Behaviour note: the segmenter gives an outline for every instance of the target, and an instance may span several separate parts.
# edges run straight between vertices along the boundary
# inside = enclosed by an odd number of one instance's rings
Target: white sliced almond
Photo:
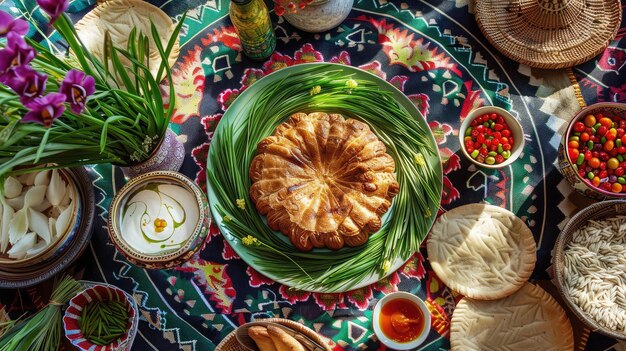
[[[59,216],[56,221],[56,231],[57,235],[61,235],[66,232],[70,224],[70,221],[72,217],[72,207],[68,207],[63,210]]]
[[[24,208],[29,208],[41,203],[43,201],[46,194],[46,190],[48,187],[44,185],[39,185],[33,187],[29,189],[25,195],[24,204]]]
[[[21,259],[25,257],[28,250],[34,247],[36,243],[36,233],[28,233],[21,237],[20,240],[15,243],[8,252],[10,258],[17,259]]]
[[[47,248],[48,248],[49,244],[42,240],[40,240],[30,249],[26,251],[26,253],[25,257],[32,257],[37,255],[42,252]]]
[[[48,201],[54,206],[59,206],[61,203],[67,191],[67,187],[58,170],[54,169],[52,173],[50,181],[46,194]]]
[[[25,194],[20,195],[20,196],[9,199],[7,198],[5,201],[6,204],[10,206],[15,210],[23,209],[24,205]]]
[[[4,206],[2,217],[2,222],[0,234],[0,252],[5,253],[8,247],[9,239],[9,226],[10,222],[14,215],[14,211],[12,207],[8,206]]]
[[[28,215],[29,229],[40,237],[49,244],[51,241],[51,234],[49,228],[49,224],[48,217],[41,213],[36,211],[32,208],[28,208]]]
[[[18,176],[18,180],[23,184],[27,186],[31,186],[34,185],[35,180],[36,176],[36,173],[32,172],[30,173],[28,173]]]
[[[22,191],[23,187],[22,183],[20,181],[13,177],[9,177],[5,180],[4,185],[4,193],[5,197],[9,199],[14,198],[20,195]]]
[[[28,215],[26,209],[21,209],[15,213],[11,220],[9,224],[9,242],[13,245],[18,241],[25,235],[27,231],[29,226],[28,221]]]
[[[56,237],[57,236],[56,225],[56,219],[54,218],[48,218],[48,226],[50,233],[52,237]]]
[[[45,198],[42,202],[36,205],[31,207],[33,209],[37,211],[38,212],[43,212],[48,209],[52,206],[50,202],[46,199]]]
[[[34,185],[48,185],[50,181],[50,170],[44,170],[37,173],[35,178]]]

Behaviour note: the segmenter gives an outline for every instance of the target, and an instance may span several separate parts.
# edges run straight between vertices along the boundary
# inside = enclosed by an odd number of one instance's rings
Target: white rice
[[[626,333],[626,216],[618,216],[600,220],[592,220],[573,234],[572,241],[566,245],[564,252],[564,278],[565,288],[574,303],[602,326],[618,332]]]

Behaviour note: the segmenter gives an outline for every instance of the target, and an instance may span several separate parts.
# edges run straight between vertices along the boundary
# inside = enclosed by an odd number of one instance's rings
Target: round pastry
[[[267,216],[267,221],[270,228],[284,233],[298,250],[309,251],[314,247],[318,248],[327,247],[336,251],[345,245],[357,246],[366,242],[370,234],[379,230],[382,224],[381,217],[390,208],[392,199],[400,190],[394,174],[395,166],[393,158],[386,153],[386,147],[370,129],[368,125],[354,119],[344,119],[340,114],[310,113],[297,113],[291,116],[288,121],[278,126],[273,135],[262,140],[258,146],[258,153],[252,161],[250,168],[251,187],[250,196],[260,213]]]
[[[526,282],[525,285],[515,293],[503,299],[492,301],[481,301],[464,298],[457,305],[452,316],[450,340],[452,351],[477,351],[530,350],[572,351],[574,347],[572,327],[563,309],[552,296],[541,288]]]
[[[509,211],[496,206],[480,204],[473,204],[458,207],[440,216],[434,224],[429,237],[427,246],[429,260],[433,269],[446,285],[459,293],[474,299],[491,300],[505,297],[516,291],[527,281],[535,267],[536,259],[536,246],[532,233],[522,220]]]

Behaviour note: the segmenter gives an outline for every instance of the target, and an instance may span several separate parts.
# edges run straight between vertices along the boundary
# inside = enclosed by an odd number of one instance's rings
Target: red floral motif
[[[195,181],[206,194],[207,189],[206,178],[206,170],[207,166],[206,161],[208,156],[209,144],[208,142],[200,145],[192,149],[191,154],[195,162],[199,169],[196,173],[196,177]]]
[[[391,84],[399,90],[403,92],[404,92],[405,87],[405,83],[410,79],[406,76],[402,75],[392,77],[389,81],[390,85]]]
[[[425,276],[426,272],[423,264],[424,260],[423,256],[420,252],[416,252],[398,271],[402,275],[409,278],[416,278],[421,280]]]
[[[235,252],[231,246],[225,240],[224,243],[224,247],[222,252],[222,256],[225,260],[240,259],[239,255]]]
[[[354,305],[361,310],[364,310],[368,308],[370,300],[373,298],[373,292],[371,286],[367,286],[362,288],[346,292],[345,295],[349,301]]]
[[[457,200],[460,198],[460,194],[458,190],[454,186],[447,176],[443,176],[443,180],[442,197],[441,204],[444,205],[448,205]]]
[[[385,80],[386,80],[386,74],[381,68],[381,64],[380,62],[375,60],[370,63],[359,66],[359,68],[364,70],[377,76]]]
[[[240,82],[241,84],[241,91],[245,90],[248,87],[264,76],[264,72],[263,71],[259,69],[258,69],[249,68],[245,69],[244,73]]]
[[[206,38],[202,38],[201,41],[204,47],[207,47],[214,43],[218,43],[223,44],[229,48],[235,51],[241,51],[242,49],[240,41],[238,36],[233,26],[223,26],[218,29],[213,29],[213,34],[209,34]]]
[[[428,124],[433,134],[436,141],[438,145],[444,144],[447,140],[447,136],[452,133],[453,129],[450,125],[446,124],[442,124],[436,121],[432,121],[428,123]]]
[[[347,65],[351,65],[351,59],[349,53],[345,51],[341,51],[339,55],[337,56],[333,56],[330,60],[329,62],[334,63],[344,64]]]
[[[193,117],[199,117],[199,110],[203,96],[205,81],[205,75],[201,65],[200,58],[202,49],[197,45],[191,50],[189,50],[185,56],[183,56],[182,61],[178,62],[172,70],[172,79],[176,96],[176,104],[171,119],[173,123],[181,124]],[[169,99],[169,88],[165,82],[161,87],[163,97],[167,102]],[[165,108],[169,108],[169,103],[165,102]]]
[[[204,288],[204,293],[210,296],[209,299],[217,303],[217,308],[221,309],[226,313],[231,313],[232,309],[232,303],[236,294],[231,280],[226,271],[227,265],[212,262],[193,258],[182,266],[174,269],[181,271],[194,273],[194,278],[200,286]]]
[[[313,46],[309,42],[303,46],[300,50],[296,51],[294,56],[296,64],[302,63],[317,62],[324,62],[323,56],[320,52],[315,50]]]
[[[253,287],[257,288],[263,285],[271,285],[275,283],[274,281],[268,278],[257,272],[257,271],[250,267],[246,268],[246,273],[250,276],[249,283],[251,287]]]
[[[461,168],[460,157],[448,148],[439,148],[440,159],[442,160],[443,174],[448,174]]]
[[[431,48],[431,42],[425,42],[424,38],[414,39],[415,33],[409,34],[408,30],[400,30],[396,28],[391,23],[387,23],[386,19],[379,21],[373,18],[362,15],[356,19],[367,22],[373,25],[377,30],[379,34],[378,39],[379,43],[383,45],[383,49],[392,64],[399,64],[406,67],[413,72],[417,72],[435,69],[447,69],[459,76],[463,76],[461,72],[458,68],[456,63],[451,63],[451,58],[447,56],[442,52],[438,52],[437,47]]]
[[[312,293],[304,291],[290,288],[284,285],[280,285],[279,291],[282,297],[287,300],[292,304],[299,302],[307,301]]]
[[[219,94],[217,100],[220,104],[220,108],[225,111],[239,95],[242,92],[238,89],[227,89]]]
[[[597,66],[603,71],[607,71],[614,72],[618,74],[621,69],[626,65],[626,49],[614,47],[608,47],[603,53],[598,61]]]
[[[619,102],[626,102],[626,84],[624,84],[619,87],[613,86],[612,85],[609,89],[609,95],[610,93],[609,99],[610,101]]]
[[[344,293],[331,294],[327,293],[313,293],[314,300],[318,305],[321,308],[326,311],[334,310],[340,308],[345,308],[346,306],[344,300]]]
[[[418,93],[420,94],[414,94],[406,96],[413,102],[413,103],[420,112],[425,118],[428,116],[429,112],[429,96],[423,93]]]
[[[398,291],[398,287],[396,286],[400,283],[400,278],[397,272],[394,272],[387,277],[380,280],[372,285],[372,289],[378,291],[382,292],[386,294],[393,292]]]
[[[465,81],[464,85],[467,95],[463,103],[460,114],[460,118],[461,122],[465,119],[470,112],[475,109],[484,105],[485,101],[481,94],[481,90],[472,90],[473,81]]]
[[[276,52],[274,52],[268,61],[263,64],[263,69],[267,75],[268,74],[286,67],[291,66],[295,64],[294,60],[290,56],[286,55]]]

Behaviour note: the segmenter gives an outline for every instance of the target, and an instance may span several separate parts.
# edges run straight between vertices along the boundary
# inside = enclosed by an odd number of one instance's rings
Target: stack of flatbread
[[[534,269],[536,261],[536,246],[532,233],[522,220],[509,211],[495,206],[480,204],[472,204],[458,207],[440,216],[431,231],[428,243],[428,254],[431,265],[436,274],[448,287],[465,296],[456,307],[452,317],[450,339],[452,351],[550,350],[555,351],[572,351],[574,346],[571,325],[562,307],[544,290],[527,282]]]
[[[262,326],[256,325],[258,326],[253,326],[248,329],[248,335],[254,340],[260,351],[306,351],[303,345],[299,343],[296,339],[280,328],[272,325]]]

